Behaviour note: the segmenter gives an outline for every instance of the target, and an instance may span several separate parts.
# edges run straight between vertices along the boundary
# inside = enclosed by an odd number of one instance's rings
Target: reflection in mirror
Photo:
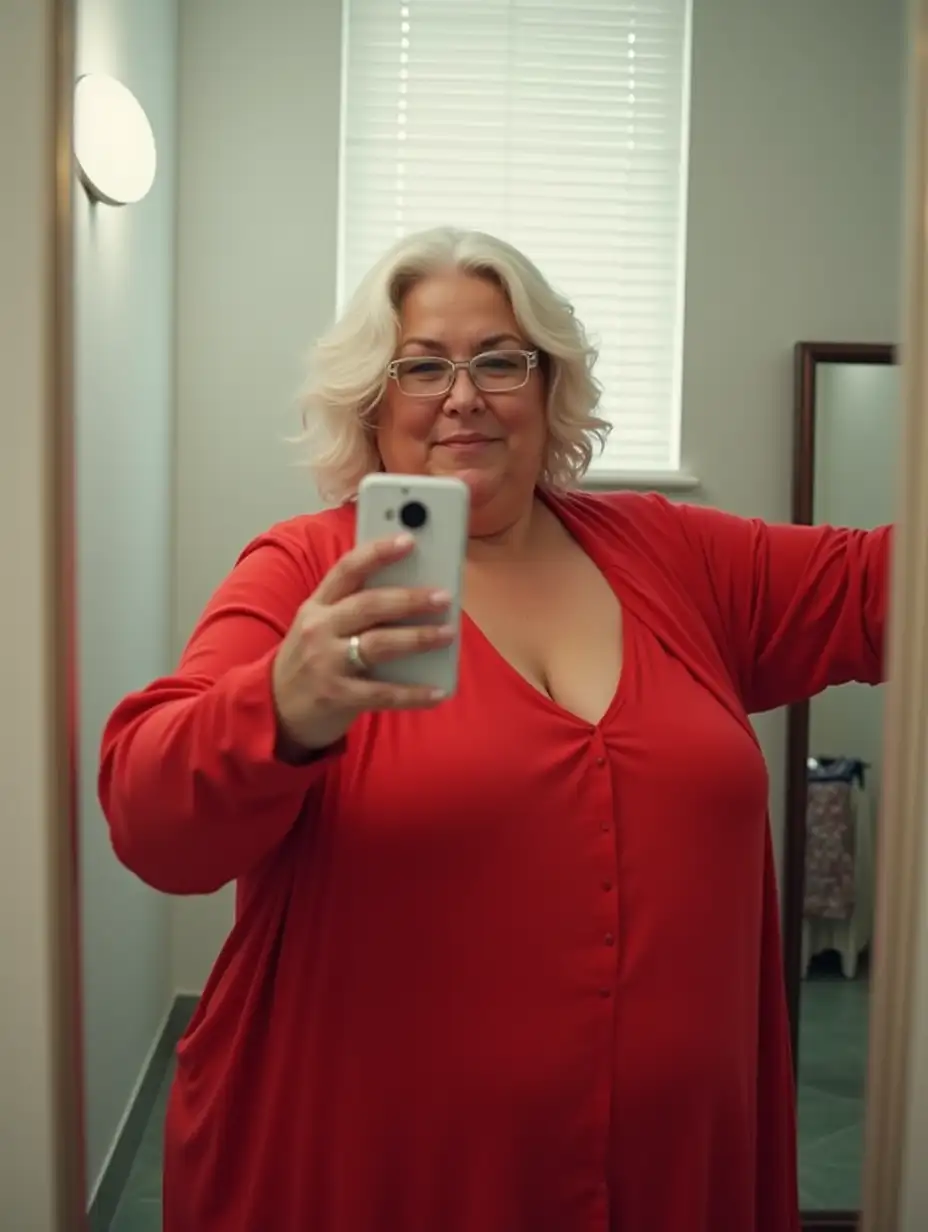
[[[789,818],[789,839],[804,852],[798,966],[798,1104],[801,1197],[806,1212],[859,1210],[868,1030],[869,962],[874,920],[874,862],[880,794],[884,688],[851,683],[826,690],[790,716],[794,736],[800,726],[805,732],[805,807]],[[892,522],[900,445],[900,374],[888,346],[801,344],[798,350],[799,383],[797,481],[812,523],[869,529]],[[803,750],[794,738],[792,775],[802,777]]]
[[[77,442],[82,783],[80,820],[87,1165],[95,1231],[160,1228],[163,1165],[166,1232],[527,1232],[621,1225],[623,1232],[795,1232],[791,1083],[781,977],[768,786],[782,774],[781,715],[748,718],[802,692],[791,642],[776,638],[775,665],[752,640],[770,626],[717,608],[753,597],[755,529],[787,520],[790,426],[781,412],[790,340],[814,320],[895,336],[904,0],[855,0],[836,22],[806,2],[480,0],[265,0],[253,2],[78,0],[78,69],[123,80],[143,105],[157,139],[158,173],[144,201],[116,210],[76,192]],[[323,686],[271,698],[272,659],[303,604],[352,542],[351,509],[326,509],[367,469],[422,470],[432,463],[479,488],[484,520],[475,548],[525,545],[498,530],[543,528],[525,567],[469,568],[459,697],[429,714],[325,712],[334,687],[354,699],[371,683],[357,677],[398,633],[329,617]],[[308,422],[338,411],[349,442],[317,485],[294,438],[308,346],[326,334],[361,276],[399,236],[441,223],[486,229],[526,252],[570,304],[541,291],[542,311],[516,318],[497,281],[439,275],[409,288],[400,313],[410,354],[398,347],[391,305],[330,347],[327,392]],[[592,408],[611,421],[609,444],[562,518],[534,498],[543,456],[586,439]],[[569,380],[552,380],[552,357],[567,358],[580,321],[598,346],[603,402],[594,404],[582,345]],[[634,509],[611,558],[576,511]],[[454,375],[447,420],[484,429],[451,441],[434,399]],[[549,391],[576,416],[558,438],[550,432]],[[624,696],[656,662],[671,683]],[[715,526],[697,551],[681,526]],[[565,750],[531,760],[555,728]],[[868,658],[872,643],[859,636],[846,657]],[[821,631],[790,628],[802,651]],[[776,615],[792,574],[767,597]]]

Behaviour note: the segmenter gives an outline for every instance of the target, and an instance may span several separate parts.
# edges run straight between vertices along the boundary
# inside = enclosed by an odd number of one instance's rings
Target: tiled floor
[[[816,975],[814,971],[803,983],[801,997],[798,1106],[800,1147],[799,1165],[802,1206],[807,1210],[854,1210],[859,1208],[867,1054],[869,982],[865,974],[854,980],[847,980],[825,967]]]
[[[161,1232],[162,1226],[161,1180],[162,1172],[162,1133],[170,1076],[162,1085],[127,1182],[125,1190],[111,1225],[111,1232]]]
[[[799,1120],[800,1137],[800,1180],[803,1209],[811,1210],[858,1208],[867,1036],[868,981],[864,977],[850,982],[828,972],[812,976],[803,983],[800,1052]],[[110,1232],[161,1232],[161,1136],[169,1080],[164,1081]]]

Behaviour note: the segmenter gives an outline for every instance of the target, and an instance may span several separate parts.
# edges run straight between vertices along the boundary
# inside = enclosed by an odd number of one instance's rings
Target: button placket
[[[615,831],[613,787],[608,771],[609,761],[606,755],[601,735],[598,731],[593,734],[587,753],[592,793],[590,802],[599,813],[596,824],[600,837],[597,843],[599,868],[599,890],[602,895],[612,897],[615,890],[616,854],[615,845],[609,836]],[[605,1005],[615,1000],[615,951],[617,935],[614,922],[615,902],[603,901],[595,913],[599,918],[599,926],[594,934],[602,965],[594,988],[597,999]]]
[[[617,903],[618,853],[615,837],[617,826],[615,795],[616,785],[610,772],[610,763],[601,732],[597,729],[592,734],[584,753],[585,803],[583,826],[590,853],[588,910],[591,928],[587,935],[587,995],[594,999],[598,1035],[597,1054],[601,1071],[599,1080],[606,1095],[601,1104],[603,1157],[598,1164],[605,1169],[610,1126],[614,1063],[614,1019],[618,1002]],[[604,1218],[608,1218],[608,1190],[604,1181],[599,1181]]]

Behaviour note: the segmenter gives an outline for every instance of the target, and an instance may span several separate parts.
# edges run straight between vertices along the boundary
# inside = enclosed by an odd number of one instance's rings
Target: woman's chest
[[[590,557],[570,542],[554,561],[508,569],[504,575],[481,575],[472,569],[467,578],[466,607],[469,622],[465,629],[472,642],[483,638],[502,660],[540,693],[585,722],[595,725],[606,715],[617,689],[623,662],[622,610],[612,584]]]
[[[579,719],[538,691],[484,642],[475,639],[464,646],[458,695],[433,712],[374,716],[359,724],[326,795],[325,824],[338,846],[388,859],[399,853],[441,865],[522,851],[526,860],[546,850],[555,871],[560,854],[573,848],[588,827],[598,834],[608,824],[632,855],[672,841],[685,845],[734,836],[764,820],[769,786],[763,758],[743,719],[644,629],[638,628],[630,635],[622,682],[603,720],[595,726]]]

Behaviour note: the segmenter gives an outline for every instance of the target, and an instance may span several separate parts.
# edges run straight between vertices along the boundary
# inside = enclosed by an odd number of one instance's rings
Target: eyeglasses
[[[441,357],[408,356],[393,360],[387,367],[387,377],[396,381],[402,392],[412,397],[440,397],[452,390],[458,369],[467,369],[471,380],[478,390],[489,393],[512,392],[526,385],[533,370],[538,367],[539,355],[538,350],[499,350],[481,353],[468,360],[456,361]]]

